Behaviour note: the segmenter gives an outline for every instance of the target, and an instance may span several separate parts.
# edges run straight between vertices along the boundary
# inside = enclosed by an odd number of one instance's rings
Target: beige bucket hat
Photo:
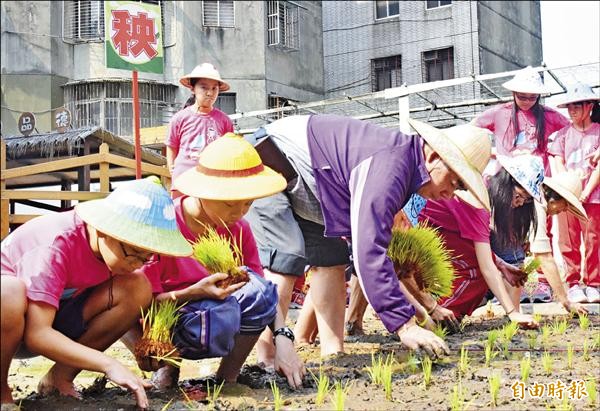
[[[541,95],[550,93],[548,89],[545,85],[541,76],[538,71],[537,71],[530,66],[529,66],[517,72],[512,79],[502,84],[503,87],[511,91],[516,92]]]
[[[599,96],[595,94],[590,86],[581,82],[579,82],[567,88],[567,93],[562,100],[560,104],[557,105],[558,108],[566,108],[568,104],[587,101],[596,102],[600,100]]]
[[[573,172],[568,171],[559,173],[552,177],[545,177],[543,183],[566,200],[569,205],[568,211],[584,222],[588,221],[587,214],[582,204],[579,200],[582,190],[581,179]]]
[[[413,128],[432,148],[441,158],[447,166],[459,176],[469,190],[483,207],[490,211],[490,200],[481,173],[489,161],[491,154],[491,139],[489,131],[469,124],[457,126],[442,130],[417,120],[409,119],[409,123]]]
[[[223,81],[220,74],[217,70],[212,64],[208,63],[204,63],[195,67],[191,73],[185,75],[180,79],[180,83],[184,86],[190,89],[194,89],[192,88],[190,80],[193,78],[202,78],[211,79],[220,82],[219,90],[222,92],[229,90],[230,88],[229,84]]]

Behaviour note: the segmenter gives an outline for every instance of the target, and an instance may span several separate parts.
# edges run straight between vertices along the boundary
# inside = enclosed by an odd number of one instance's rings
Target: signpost
[[[162,74],[164,61],[161,32],[161,11],[160,6],[146,3],[127,1],[105,1],[105,35],[106,64],[108,68],[132,70],[132,90],[136,170],[136,178],[141,178],[141,151],[139,127],[140,123],[138,85],[138,71]]]
[[[35,115],[30,112],[22,113],[18,120],[18,129],[24,136],[28,136],[34,131],[36,122]]]
[[[61,107],[54,112],[54,125],[56,126],[56,130],[60,133],[63,133],[70,127],[72,119],[71,114],[69,110],[63,107]]]

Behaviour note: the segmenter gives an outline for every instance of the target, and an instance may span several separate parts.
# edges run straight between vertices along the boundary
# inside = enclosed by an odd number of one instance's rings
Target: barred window
[[[375,1],[376,11],[376,19],[381,19],[399,15],[400,14],[399,9],[399,1]]]
[[[429,9],[450,5],[452,4],[452,0],[427,0],[426,3],[426,8]]]
[[[299,49],[299,6],[294,3],[286,1],[267,1],[267,33],[269,46],[280,46],[293,49]]]
[[[121,136],[131,136],[133,132],[133,120],[131,82],[125,81],[94,81],[68,84],[64,86],[65,106],[71,111],[73,120],[73,128],[92,126],[100,126],[114,134]],[[138,85],[140,105],[140,128],[151,127],[166,124],[175,110],[174,104],[177,87],[169,84],[161,84],[144,82],[140,81]]]
[[[423,72],[423,81],[426,82],[436,81],[450,79],[454,78],[454,68],[453,47],[448,48],[428,51],[422,53],[423,65],[422,64]]]
[[[69,1],[63,1],[63,15],[62,36],[64,41],[71,43],[96,42],[100,42],[104,41],[105,34],[104,19],[104,1],[100,0],[71,0]],[[161,7],[161,17],[163,41],[163,48],[175,45],[175,29],[176,9],[174,1],[154,0],[143,0],[142,3],[159,4]]]
[[[267,105],[268,109],[279,108],[291,105],[289,100],[286,98],[272,94],[268,96]],[[275,112],[277,113],[272,113],[268,115],[268,119],[272,121],[279,119],[286,116],[286,112]]]
[[[219,94],[215,103],[215,107],[227,114],[232,114],[236,113],[236,93],[219,93]]]
[[[384,90],[388,88],[400,86],[402,84],[401,61],[401,55],[393,56],[371,60],[371,66],[372,72],[371,76],[372,84],[372,91],[374,92]]]
[[[235,22],[234,1],[209,1],[207,0],[202,2],[202,22],[203,26],[222,27],[235,27]]]

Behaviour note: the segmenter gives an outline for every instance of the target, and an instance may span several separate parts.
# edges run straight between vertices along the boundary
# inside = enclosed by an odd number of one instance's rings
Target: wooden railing
[[[99,148],[99,153],[64,159],[37,164],[6,169],[6,144],[2,140],[0,156],[0,221],[1,239],[5,238],[9,232],[11,224],[21,224],[38,216],[34,214],[11,214],[10,209],[10,200],[57,200],[68,201],[75,200],[82,201],[107,197],[110,190],[110,177],[109,166],[113,165],[132,170],[131,175],[135,176],[135,160],[110,153],[108,144],[102,143]],[[100,188],[99,192],[85,191],[58,191],[36,190],[18,190],[6,189],[6,181],[14,178],[18,178],[88,166],[98,165],[98,177]],[[151,164],[142,162],[142,175],[154,174],[160,177],[167,188],[170,184],[170,174],[166,167]]]

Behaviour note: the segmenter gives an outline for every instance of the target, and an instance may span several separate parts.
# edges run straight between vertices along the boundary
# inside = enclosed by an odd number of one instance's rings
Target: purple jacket
[[[406,135],[394,129],[388,129],[366,122],[345,117],[329,115],[313,115],[308,122],[308,143],[325,224],[325,235],[334,237],[347,236],[352,238],[354,265],[367,299],[389,331],[393,333],[414,315],[415,310],[400,290],[392,262],[387,255],[395,213],[401,210],[412,194],[431,179],[424,164],[423,141],[418,135]]]

